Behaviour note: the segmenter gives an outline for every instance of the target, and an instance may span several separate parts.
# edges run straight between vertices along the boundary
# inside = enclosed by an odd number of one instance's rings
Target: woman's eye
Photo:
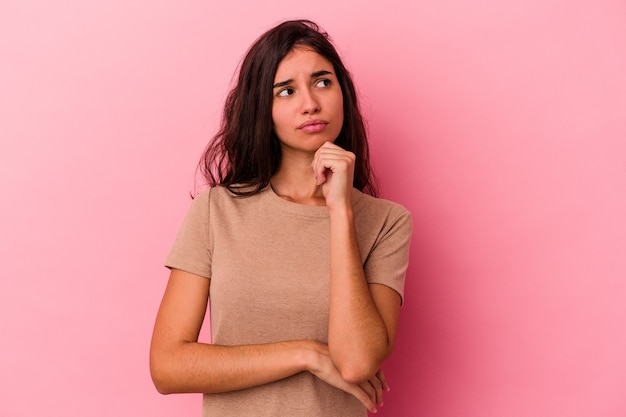
[[[284,88],[278,92],[277,96],[282,97],[286,97],[294,93],[294,90],[291,88]]]
[[[328,79],[322,79],[318,81],[315,84],[316,87],[324,88],[329,86],[331,83],[332,82]]]

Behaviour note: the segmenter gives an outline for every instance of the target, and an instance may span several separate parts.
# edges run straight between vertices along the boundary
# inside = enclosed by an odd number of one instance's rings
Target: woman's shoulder
[[[392,217],[410,217],[411,215],[409,211],[401,204],[387,199],[370,195],[355,189],[354,190],[353,200],[355,201],[354,208],[359,211],[365,212],[371,215],[374,213],[385,214]]]
[[[264,190],[250,194],[246,194],[246,191],[250,191],[249,187],[241,187],[233,186],[229,187],[222,185],[217,185],[201,190],[194,198],[194,203],[197,199],[199,204],[205,204],[212,207],[234,207],[232,206],[244,207],[253,204],[258,201]]]
[[[403,246],[411,239],[413,225],[411,213],[402,205],[398,203],[384,198],[376,197],[364,193],[358,192],[357,197],[353,206],[355,223],[358,234],[362,236],[364,240],[373,239],[371,242],[379,242],[383,238],[389,242]]]
[[[226,186],[219,184],[212,186],[207,186],[200,189],[195,196],[194,199],[200,198],[201,199],[226,198],[235,198],[242,197],[248,195],[254,195],[249,193],[255,188],[251,186],[239,185]]]

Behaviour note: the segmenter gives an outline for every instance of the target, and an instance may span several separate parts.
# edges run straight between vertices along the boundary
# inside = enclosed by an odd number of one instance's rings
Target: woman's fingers
[[[370,412],[375,413],[377,412],[375,398],[365,389],[361,385],[349,384],[349,388],[343,389],[357,398]]]
[[[317,346],[315,358],[309,370],[311,373],[323,381],[354,396],[357,399],[371,412],[376,412],[376,391],[373,386],[368,383],[362,384],[355,384],[347,382],[344,380],[330,358],[327,345],[319,344]]]
[[[335,202],[349,202],[353,181],[354,173],[355,155],[329,142],[327,142],[317,150],[312,163],[312,167],[314,176],[318,185],[322,185],[327,204]]]
[[[383,391],[387,391],[388,389],[384,380],[384,376],[380,369],[373,378],[364,383],[360,384],[361,388],[369,394],[373,402],[379,405],[383,405]]]
[[[356,398],[371,412],[376,412],[376,394],[374,388],[367,383],[359,385],[346,382],[341,376],[329,357],[325,352],[319,356],[320,362],[319,366],[314,370],[311,371],[314,375],[327,383],[352,395]]]
[[[368,396],[370,400],[372,403],[380,405],[381,403],[380,397],[381,398],[374,385],[369,382],[371,381],[365,381],[367,382],[360,383],[359,386]]]
[[[312,164],[315,177],[318,179],[318,183],[323,183],[326,179],[327,170],[336,173],[343,171],[352,173],[355,159],[355,155],[329,142],[327,142],[316,151]]]
[[[382,388],[383,390],[387,392],[390,391],[390,388],[387,382],[383,372],[382,369],[379,369],[376,375],[381,382]]]

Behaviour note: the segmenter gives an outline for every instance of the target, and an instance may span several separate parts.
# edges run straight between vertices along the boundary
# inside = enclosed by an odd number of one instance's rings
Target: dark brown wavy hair
[[[343,64],[328,35],[314,22],[307,20],[295,20],[281,23],[258,38],[248,51],[240,67],[237,83],[227,96],[220,129],[206,148],[197,168],[209,186],[224,185],[232,192],[239,195],[253,195],[269,185],[270,179],[278,169],[281,159],[280,143],[273,129],[272,116],[273,90],[274,77],[279,63],[295,46],[305,46],[312,49],[332,63],[343,94],[344,120],[342,128],[334,143],[346,150],[353,152],[356,157],[353,187],[375,196],[376,190],[370,165],[366,131],[359,107],[357,95],[350,74]]]

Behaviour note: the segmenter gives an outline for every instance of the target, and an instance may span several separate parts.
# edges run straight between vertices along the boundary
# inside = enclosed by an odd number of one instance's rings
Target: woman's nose
[[[302,110],[303,114],[314,114],[320,111],[320,107],[319,102],[311,91],[305,89],[302,94]]]

